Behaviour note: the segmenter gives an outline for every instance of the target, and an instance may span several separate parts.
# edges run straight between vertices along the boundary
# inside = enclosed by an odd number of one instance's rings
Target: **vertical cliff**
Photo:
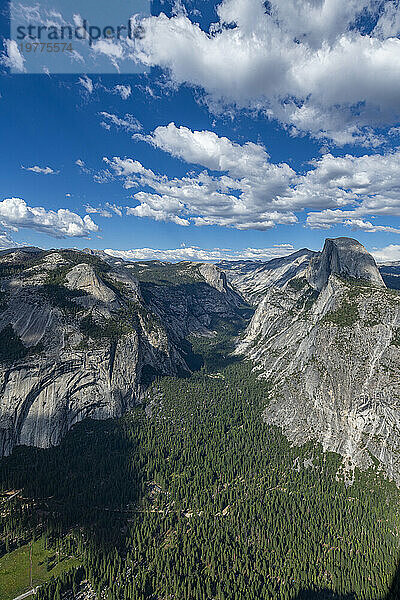
[[[45,447],[56,444],[74,423],[88,417],[101,419],[119,416],[139,401],[144,390],[154,376],[190,373],[191,362],[190,345],[183,340],[188,333],[211,334],[219,319],[242,320],[239,308],[242,300],[227,283],[225,276],[215,266],[189,263],[138,265],[116,261],[92,252],[28,250],[3,253],[0,261],[0,454],[8,454],[16,444],[24,444]]]
[[[297,444],[312,440],[321,442],[324,448],[342,454],[349,463],[365,468],[377,461],[389,476],[400,482],[400,293],[386,288],[373,259],[359,243],[346,237],[327,241],[322,253],[312,259],[304,277],[291,279],[281,287],[271,286],[260,303],[237,351],[253,360],[260,375],[272,381],[272,391],[264,413],[266,422],[279,426],[291,441]]]

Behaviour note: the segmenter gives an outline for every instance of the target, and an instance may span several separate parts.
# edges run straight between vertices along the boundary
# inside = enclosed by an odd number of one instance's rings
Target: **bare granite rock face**
[[[311,259],[318,254],[307,249],[303,249],[284,257],[280,258],[276,258],[266,262],[249,260],[235,261],[222,261],[217,265],[226,275],[228,280],[241,294],[246,300],[255,306],[263,298],[268,289],[272,286],[282,287],[285,283],[294,277],[298,277],[305,276]]]
[[[374,259],[358,241],[351,238],[343,237],[333,239],[326,239],[322,253],[314,257],[310,262],[307,273],[307,278],[311,286],[320,291],[327,283],[331,274],[341,275],[348,278],[352,278],[364,280],[379,287],[386,287]]]
[[[82,263],[73,267],[66,275],[66,287],[72,290],[80,290],[85,292],[94,299],[106,303],[110,303],[116,301],[116,295],[97,275],[92,265]]]
[[[130,267],[131,272],[141,281],[140,286],[141,292],[147,305],[166,327],[171,334],[172,339],[183,338],[192,333],[196,334],[205,335],[218,328],[218,322],[224,320],[233,323],[237,321],[244,322],[238,310],[243,304],[243,299],[232,287],[227,281],[225,274],[214,265],[204,264],[185,261],[174,264],[150,261],[141,263],[133,263]],[[159,285],[155,275],[159,278],[163,285]]]
[[[325,451],[333,451],[343,455],[346,464],[367,468],[377,462],[387,475],[400,485],[400,293],[386,288],[382,282],[372,258],[352,240],[347,242],[340,239],[326,244],[326,258],[310,265],[312,287],[305,277],[294,277],[281,287],[271,286],[258,306],[244,338],[237,349],[237,354],[243,354],[253,360],[260,375],[271,382],[270,398],[263,415],[267,423],[277,425],[295,445],[314,440],[321,443]],[[360,256],[362,262],[361,266],[356,263]]]
[[[228,285],[226,275],[219,269],[213,264],[201,264],[199,267],[199,273],[203,276],[205,281],[211,286],[218,290],[219,292],[226,293],[231,290],[230,286]]]
[[[158,268],[149,289],[144,282],[139,282],[131,265],[118,261],[106,262],[95,253],[72,251],[43,251],[26,249],[4,253],[0,258],[0,455],[8,455],[15,445],[23,444],[46,447],[56,444],[74,424],[88,417],[102,419],[120,416],[139,401],[147,385],[155,375],[175,375],[189,372],[190,345],[182,341],[189,332],[208,333],[212,331],[214,316],[238,317],[237,306],[243,301],[226,283],[225,276],[214,267],[198,265]],[[185,273],[185,285],[180,285],[181,271]]]

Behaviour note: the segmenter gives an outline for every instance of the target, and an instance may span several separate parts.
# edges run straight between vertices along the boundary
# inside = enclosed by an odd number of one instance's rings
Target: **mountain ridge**
[[[325,257],[322,253],[311,259],[306,272],[287,281],[281,286],[272,285],[258,306],[242,340],[235,352],[252,360],[259,375],[272,382],[272,390],[264,412],[265,423],[277,425],[294,444],[302,444],[308,441],[320,441],[324,449],[341,454],[347,464],[367,468],[377,460],[388,476],[400,484],[400,388],[398,383],[400,375],[400,294],[386,287],[372,258],[351,239],[346,243],[345,263],[332,259],[331,241],[325,244]],[[356,263],[360,256],[364,263]],[[348,477],[351,482],[351,468]]]
[[[347,463],[367,468],[375,458],[390,477],[400,484],[400,463],[397,458],[400,441],[400,299],[398,292],[387,288],[376,263],[363,246],[351,238],[327,239],[321,253],[304,249],[270,261],[223,261],[216,265],[189,261],[125,261],[98,251],[17,249],[0,256],[1,293],[0,328],[9,347],[0,352],[0,383],[3,399],[0,415],[1,450],[6,454],[18,443],[46,446],[56,443],[74,423],[86,417],[105,418],[119,416],[139,401],[147,384],[156,375],[188,374],[198,366],[187,336],[211,336],[233,322],[245,326],[246,300],[255,307],[254,315],[237,344],[235,355],[251,359],[257,373],[271,382],[272,390],[263,415],[266,422],[279,426],[294,444],[320,440],[324,449],[341,453]],[[10,349],[15,353],[12,362],[4,357]]]
[[[144,390],[155,375],[190,374],[195,357],[185,339],[189,334],[212,335],[217,321],[244,322],[240,310],[243,300],[227,283],[225,275],[210,265],[174,265],[162,267],[150,277],[133,265],[119,261],[105,261],[96,254],[74,250],[24,251],[17,250],[0,256],[0,387],[2,399],[0,407],[0,454],[9,454],[14,446],[20,444],[47,447],[58,443],[68,429],[77,422],[89,416],[100,419],[120,416],[141,399]]]

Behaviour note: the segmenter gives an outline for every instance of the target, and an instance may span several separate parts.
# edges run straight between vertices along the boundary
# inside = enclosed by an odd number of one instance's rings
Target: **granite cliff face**
[[[140,286],[142,295],[146,304],[167,328],[172,338],[176,340],[180,340],[190,334],[207,335],[216,328],[221,320],[235,321],[244,324],[240,309],[243,304],[243,299],[228,283],[225,274],[214,265],[184,261],[174,264],[154,261],[139,263],[133,263],[128,266],[129,271],[140,280]]]
[[[334,274],[349,278],[364,280],[378,287],[386,287],[373,258],[359,242],[351,238],[342,237],[334,239],[327,239],[322,252],[311,259],[307,274],[307,278],[311,286],[320,291],[328,282],[330,275]]]
[[[273,259],[267,262],[246,260],[240,261],[221,261],[217,266],[225,273],[228,280],[241,294],[247,300],[255,305],[263,298],[268,289],[272,286],[282,287],[288,281],[294,277],[305,276],[309,264],[312,258],[318,254],[307,249],[303,249],[284,257]]]
[[[57,443],[73,424],[87,417],[101,419],[119,416],[139,401],[145,387],[154,375],[173,375],[190,371],[190,346],[183,338],[189,333],[211,334],[215,318],[241,319],[238,308],[243,300],[227,285],[225,275],[210,265],[129,264],[111,259],[104,260],[94,253],[73,251],[45,251],[26,248],[3,253],[0,260],[0,454],[9,454],[15,445],[22,444],[46,447]]]
[[[271,286],[260,303],[237,351],[253,360],[260,375],[271,381],[272,387],[264,414],[265,422],[281,427],[286,436],[295,444],[302,444],[308,441],[320,441],[325,450],[339,452],[345,459],[347,478],[351,480],[351,464],[365,469],[377,461],[388,475],[400,483],[400,293],[387,289],[372,258],[358,242],[345,238],[327,241],[322,253],[312,258],[303,276],[290,279],[281,286]]]

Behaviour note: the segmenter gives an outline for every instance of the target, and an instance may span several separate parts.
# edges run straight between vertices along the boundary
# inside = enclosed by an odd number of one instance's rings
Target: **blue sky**
[[[7,13],[0,24],[4,43],[0,80],[0,128],[3,145],[0,208],[0,245],[33,244],[42,247],[68,247],[110,249],[129,258],[207,259],[248,257],[269,258],[304,246],[319,250],[325,238],[346,235],[357,238],[381,260],[400,259],[400,39],[400,10],[397,2],[318,0],[312,5],[304,0],[226,0],[220,3],[202,1],[152,3],[152,17],[143,17],[145,37],[134,51],[146,65],[147,73],[118,73],[118,60],[113,58],[109,73],[86,73],[82,64],[76,74],[28,74],[21,52],[11,41]],[[101,57],[128,55],[125,46],[112,55],[109,43]]]

